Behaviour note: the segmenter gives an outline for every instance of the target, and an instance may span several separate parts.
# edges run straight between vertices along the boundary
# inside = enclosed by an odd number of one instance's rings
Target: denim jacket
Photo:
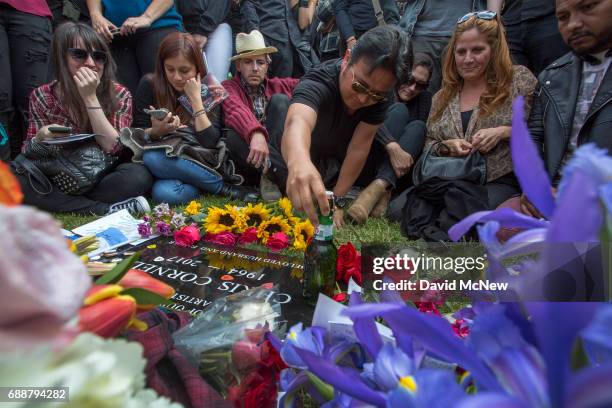
[[[401,17],[399,25],[409,36],[413,35],[415,26],[417,22],[418,17],[423,9],[424,5],[427,0],[416,0],[412,1],[408,1],[405,7],[405,12]],[[486,9],[486,0],[473,0],[472,5],[472,11],[477,10],[482,10]]]

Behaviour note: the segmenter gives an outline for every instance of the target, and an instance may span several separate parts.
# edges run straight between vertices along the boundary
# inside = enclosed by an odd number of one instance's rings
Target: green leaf
[[[158,294],[145,289],[139,288],[129,288],[124,290],[119,294],[124,295],[128,295],[134,298],[138,305],[159,305],[172,303],[171,299],[166,299],[162,296]]]
[[[584,349],[583,340],[579,336],[574,343],[571,358],[571,366],[573,371],[575,372],[579,370],[584,367],[588,366],[589,364],[588,358]]]
[[[334,388],[330,385],[324,382],[315,375],[308,371],[305,371],[311,383],[320,394],[323,397],[330,402],[334,397]]]
[[[95,283],[99,285],[102,284],[110,284],[117,283],[127,272],[136,260],[138,259],[141,253],[137,252],[132,255],[121,262],[112,269],[97,279]]]

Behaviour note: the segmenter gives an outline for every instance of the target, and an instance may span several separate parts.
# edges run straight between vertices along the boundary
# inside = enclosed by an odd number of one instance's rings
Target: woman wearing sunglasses
[[[35,89],[30,96],[30,115],[26,140],[22,151],[40,152],[50,148],[48,143],[50,139],[65,137],[70,134],[95,134],[95,141],[100,149],[118,158],[123,150],[118,138],[120,129],[129,126],[132,120],[132,97],[127,89],[115,82],[115,64],[110,56],[106,43],[89,26],[79,23],[68,22],[59,26],[54,33],[52,50],[56,79]],[[68,195],[54,183],[50,193],[44,194],[31,183],[27,173],[20,168],[17,175],[20,180],[26,203],[48,211],[59,212],[91,213],[102,215],[125,208],[134,213],[143,212],[149,209],[147,201],[141,196],[150,188],[152,181],[151,176],[144,166],[132,163],[122,163],[110,170],[87,195]]]
[[[368,217],[382,217],[387,210],[393,189],[401,192],[410,186],[409,177],[405,177],[410,171],[415,161],[419,158],[425,141],[426,123],[431,106],[432,94],[427,90],[433,67],[433,63],[427,55],[417,53],[414,57],[413,69],[401,80],[396,93],[396,102],[389,108],[383,125],[376,134],[376,140],[370,151],[369,160],[376,164],[377,170],[376,178],[360,193],[347,212],[353,221],[360,223],[365,222]]]
[[[156,178],[151,192],[155,201],[178,205],[198,198],[202,192],[224,195],[234,199],[255,200],[252,189],[237,185],[244,179],[235,173],[234,164],[223,154],[218,144],[221,137],[220,108],[219,104],[209,112],[205,111],[202,93],[202,83],[207,73],[201,50],[191,34],[175,32],[168,35],[160,44],[154,73],[143,77],[139,85],[135,98],[133,127],[141,130],[133,130],[129,138],[139,146],[135,150],[136,157],[142,156],[145,165]],[[157,118],[148,109],[167,109],[166,115]]]
[[[467,14],[458,20],[456,29],[451,38],[443,67],[443,85],[433,98],[432,111],[428,121],[426,146],[437,142],[435,149],[440,156],[466,157],[477,152],[484,157],[486,172],[483,197],[480,202],[485,209],[493,209],[509,198],[520,194],[519,184],[513,172],[510,145],[513,100],[520,95],[525,96],[530,111],[531,99],[538,81],[524,66],[513,66],[503,27],[497,14],[489,10]]]

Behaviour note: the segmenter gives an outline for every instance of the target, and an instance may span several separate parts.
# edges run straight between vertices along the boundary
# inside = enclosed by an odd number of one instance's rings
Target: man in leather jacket
[[[609,68],[612,61],[612,0],[556,0],[556,10],[559,29],[564,42],[573,50],[548,66],[539,76],[539,87],[536,93],[529,122],[530,131],[534,140],[539,147],[547,170],[554,186],[558,183],[562,167],[578,146],[587,143],[595,143],[598,147],[608,149],[608,153],[612,155],[612,72]],[[527,213],[540,217],[539,213],[523,196],[522,209]]]

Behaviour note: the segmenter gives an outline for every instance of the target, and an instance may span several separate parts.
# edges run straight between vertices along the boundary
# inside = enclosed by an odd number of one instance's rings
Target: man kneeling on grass
[[[402,31],[390,26],[375,28],[365,33],[343,59],[327,61],[305,75],[294,91],[286,118],[284,132],[281,139],[271,146],[270,153],[272,164],[270,176],[280,187],[284,188],[296,209],[305,211],[313,223],[318,224],[313,198],[323,213],[328,215],[329,209],[325,194],[326,188],[333,190],[336,200],[334,223],[338,226],[343,224],[345,197],[362,171],[378,128],[384,121],[396,81],[403,76],[411,64],[411,55],[408,42]],[[281,151],[283,160],[278,160]]]

